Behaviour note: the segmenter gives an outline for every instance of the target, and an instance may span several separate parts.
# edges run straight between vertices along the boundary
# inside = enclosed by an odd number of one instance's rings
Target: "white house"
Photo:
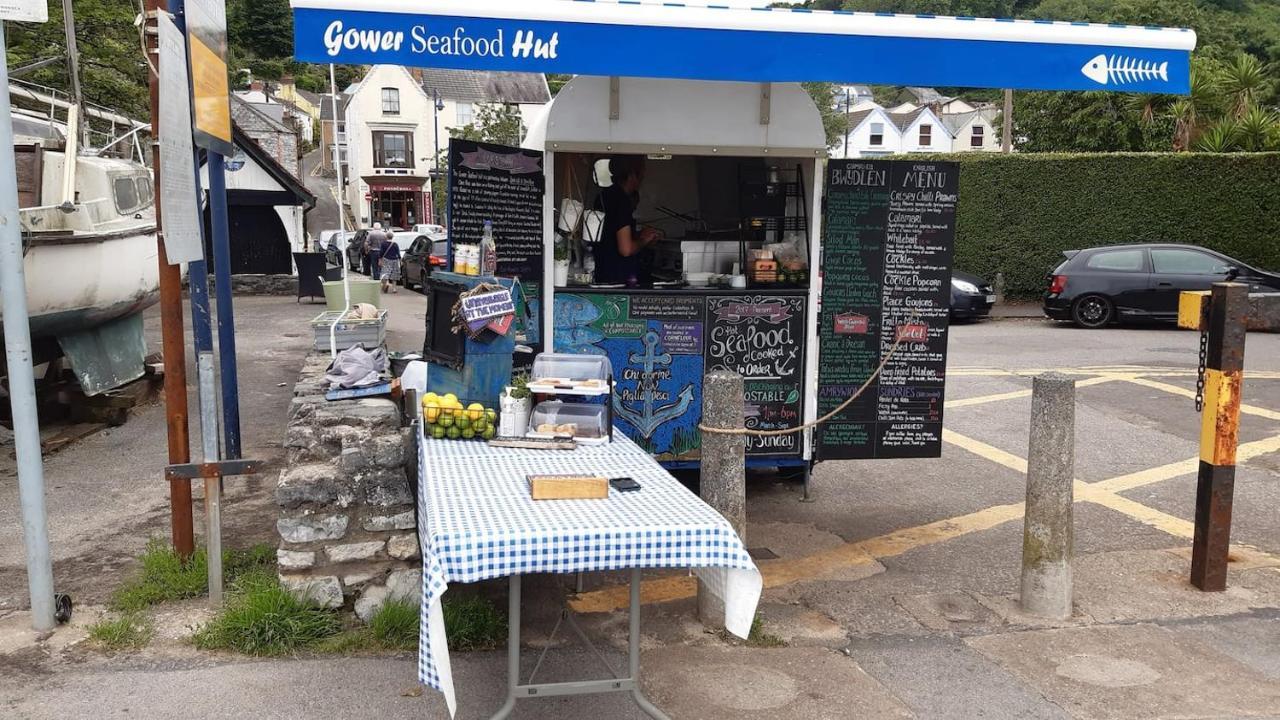
[[[998,152],[1002,149],[1000,137],[996,129],[996,121],[999,116],[999,111],[993,108],[983,108],[965,112],[942,115],[942,119],[954,139],[952,148],[953,152]]]
[[[953,147],[953,138],[940,117],[927,107],[920,107],[905,113],[888,113],[900,131],[900,139],[899,152],[905,153],[930,152],[950,152]]]
[[[865,101],[857,110],[849,114],[848,148],[842,139],[831,152],[831,157],[842,158],[878,157],[901,153],[935,153],[981,151],[1000,151],[1000,143],[994,128],[997,111],[991,108],[974,109],[966,112],[951,114],[938,113],[930,106],[918,106],[908,103],[889,109]]]
[[[876,157],[901,152],[901,130],[887,111],[877,105],[870,108],[849,114],[849,128],[847,134],[847,142],[842,138],[838,145],[831,151],[831,157],[840,158]]]
[[[363,227],[378,222],[403,229],[431,218],[429,177],[432,139],[429,119],[433,112],[432,101],[405,67],[391,65],[373,65],[361,81],[350,87],[344,126],[347,151],[346,203]]]

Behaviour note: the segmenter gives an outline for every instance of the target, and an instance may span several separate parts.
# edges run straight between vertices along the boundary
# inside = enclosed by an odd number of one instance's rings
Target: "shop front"
[[[369,188],[366,198],[369,209],[370,226],[374,222],[381,222],[384,226],[410,229],[414,225],[428,221],[431,216],[431,197],[424,180],[415,180],[401,179],[391,182],[375,177],[364,178]]]

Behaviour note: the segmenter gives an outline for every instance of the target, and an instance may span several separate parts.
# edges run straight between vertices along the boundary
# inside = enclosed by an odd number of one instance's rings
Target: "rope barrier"
[[[890,349],[873,372],[861,386],[848,398],[827,414],[808,423],[796,427],[772,430],[756,430],[744,428],[718,428],[710,427],[700,423],[698,428],[703,432],[725,435],[740,435],[757,437],[780,436],[798,433],[824,424],[843,411],[862,395],[871,384],[879,377],[883,370],[896,353],[903,342],[903,337],[899,335]],[[917,319],[919,313],[913,313],[906,321],[910,323]]]

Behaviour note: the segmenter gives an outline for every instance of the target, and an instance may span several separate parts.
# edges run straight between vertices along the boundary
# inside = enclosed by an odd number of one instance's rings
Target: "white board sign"
[[[203,244],[200,232],[200,214],[195,182],[190,96],[184,36],[165,13],[159,13],[160,104],[159,135],[161,179],[161,210],[164,241],[168,262],[175,264],[203,259]]]
[[[0,0],[0,20],[27,22],[48,22],[47,0]]]

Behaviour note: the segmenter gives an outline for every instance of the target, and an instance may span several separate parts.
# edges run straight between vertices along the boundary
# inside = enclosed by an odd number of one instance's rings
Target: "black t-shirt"
[[[603,284],[625,283],[634,278],[638,279],[640,272],[638,253],[625,258],[619,253],[617,232],[624,227],[631,227],[634,240],[638,241],[634,217],[634,205],[631,197],[616,184],[602,190],[596,202],[596,209],[604,212],[605,216],[602,228],[602,236],[593,251],[595,262],[595,281]]]

